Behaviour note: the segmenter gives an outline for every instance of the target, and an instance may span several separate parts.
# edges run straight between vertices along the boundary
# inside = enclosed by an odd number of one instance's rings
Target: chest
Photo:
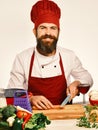
[[[57,76],[62,74],[61,69],[60,63],[59,60],[61,59],[57,58],[45,58],[47,59],[43,58],[45,59],[38,57],[35,56],[34,59],[32,66],[32,71],[31,75],[37,77],[41,77],[45,78],[48,77],[52,77]]]

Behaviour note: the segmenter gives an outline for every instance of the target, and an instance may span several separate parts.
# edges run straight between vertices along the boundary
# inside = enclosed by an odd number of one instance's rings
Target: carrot
[[[22,130],[24,130],[25,126],[25,125],[29,120],[31,118],[32,114],[28,114],[28,116],[27,116],[22,124]]]

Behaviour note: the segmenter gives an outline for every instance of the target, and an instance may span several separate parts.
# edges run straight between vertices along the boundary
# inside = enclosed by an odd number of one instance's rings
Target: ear
[[[32,30],[35,36],[36,36],[36,29],[35,28]]]

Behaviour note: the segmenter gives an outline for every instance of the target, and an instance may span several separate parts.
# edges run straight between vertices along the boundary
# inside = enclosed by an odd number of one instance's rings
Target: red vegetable
[[[16,114],[18,118],[21,118],[19,119],[23,118],[25,121],[25,118],[30,114],[24,111],[19,110],[18,112],[17,110],[17,114]]]
[[[29,120],[31,118],[32,114],[28,114],[23,123],[22,124],[22,129],[24,130],[25,126],[25,125]]]
[[[27,123],[28,122],[32,115],[32,113],[27,111],[27,110],[24,109],[24,111],[22,107],[20,111],[20,109],[16,109],[18,110],[16,115],[19,119],[23,119],[22,128],[22,130],[24,130],[26,122]]]

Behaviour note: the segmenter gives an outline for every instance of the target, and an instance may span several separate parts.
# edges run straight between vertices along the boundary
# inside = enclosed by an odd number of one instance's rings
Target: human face
[[[40,24],[37,29],[36,32],[37,46],[37,50],[42,54],[46,56],[53,54],[54,54],[55,50],[56,52],[56,47],[58,39],[59,33],[58,27],[54,24],[48,23],[42,23],[44,24]]]

